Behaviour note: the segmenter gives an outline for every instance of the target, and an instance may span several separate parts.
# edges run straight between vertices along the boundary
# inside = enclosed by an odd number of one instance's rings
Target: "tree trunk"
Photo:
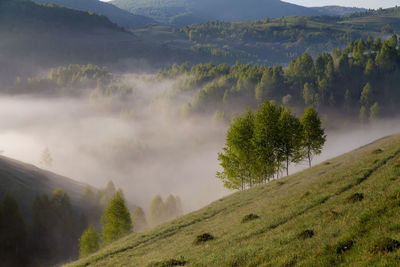
[[[289,176],[289,170],[288,172],[289,162],[289,157],[286,157],[286,164],[287,176]]]
[[[309,168],[311,168],[311,154],[309,150],[308,152],[308,156],[309,164]]]

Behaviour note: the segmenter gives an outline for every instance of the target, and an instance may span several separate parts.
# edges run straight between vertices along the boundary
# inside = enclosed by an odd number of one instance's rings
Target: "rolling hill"
[[[219,200],[200,210],[141,233],[131,234],[103,248],[95,254],[65,266],[174,266],[178,265],[193,266],[383,266],[397,266],[400,254],[400,135],[395,135],[381,139],[373,143],[293,175],[241,192],[236,193]]]
[[[111,3],[134,14],[147,16],[163,23],[170,24],[176,26],[181,26],[200,23],[210,20],[215,20],[236,21],[262,19],[269,17],[277,17],[299,15],[297,16],[310,15],[320,15],[319,11],[277,0],[251,0],[247,1],[233,0],[207,0],[203,1],[189,0],[169,0],[165,1],[149,0],[114,0]]]
[[[127,29],[138,28],[142,27],[150,23],[155,23],[154,20],[147,17],[133,14],[119,8],[111,4],[97,0],[35,0],[33,1],[39,4],[48,4],[52,3],[61,6],[74,9],[85,11],[91,11],[98,14],[101,14],[107,17],[113,22],[118,25]]]
[[[0,198],[1,200],[6,193],[12,193],[18,201],[21,209],[26,218],[29,218],[32,210],[32,204],[37,194],[46,194],[50,197],[55,189],[60,188],[63,192],[67,192],[70,197],[71,203],[75,210],[82,210],[79,203],[83,191],[87,185],[73,180],[69,178],[58,175],[51,172],[40,169],[32,165],[21,162],[0,155]]]

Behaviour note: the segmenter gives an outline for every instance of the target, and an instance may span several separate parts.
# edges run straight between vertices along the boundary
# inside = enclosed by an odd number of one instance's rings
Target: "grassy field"
[[[129,235],[105,247],[93,255],[68,265],[73,266],[171,266],[184,263],[188,266],[354,266],[397,266],[400,261],[400,210],[400,136],[391,136],[377,141],[367,146],[325,162],[312,168],[258,187],[223,198],[202,209],[144,232]],[[215,239],[204,242],[195,242],[198,236],[206,233],[212,235]],[[258,216],[250,216],[244,217],[250,213]]]

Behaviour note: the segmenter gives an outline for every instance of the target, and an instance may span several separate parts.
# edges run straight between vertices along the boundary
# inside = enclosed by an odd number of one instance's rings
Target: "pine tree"
[[[80,258],[85,257],[95,252],[99,249],[99,241],[100,237],[93,225],[90,225],[87,230],[83,233],[80,239],[79,238]]]
[[[376,120],[379,117],[380,113],[380,108],[378,102],[376,102],[371,106],[370,111],[370,121]]]
[[[102,217],[102,237],[105,244],[107,244],[115,240],[132,231],[132,223],[129,211],[127,207],[121,189],[114,194],[114,195],[106,208]]]
[[[316,110],[311,107],[305,109],[303,116],[299,119],[303,130],[302,133],[302,145],[304,149],[304,156],[308,159],[310,168],[313,155],[317,155],[320,154],[324,145],[326,140],[326,136],[324,130],[321,125],[321,121]]]
[[[132,215],[133,231],[135,232],[139,232],[146,229],[147,227],[147,223],[146,219],[145,214],[142,208],[138,206],[133,210]]]
[[[153,199],[149,207],[147,220],[149,225],[153,227],[165,221],[165,206],[163,201],[160,195],[156,195]]]

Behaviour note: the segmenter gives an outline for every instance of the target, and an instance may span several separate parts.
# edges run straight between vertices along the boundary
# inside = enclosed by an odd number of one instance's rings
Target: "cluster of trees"
[[[359,39],[356,43],[352,42],[344,49],[339,48],[334,50],[332,54],[324,53],[318,55],[314,61],[310,55],[306,53],[290,63],[286,69],[280,66],[269,67],[237,64],[230,66],[225,64],[215,65],[213,63],[196,65],[190,68],[186,63],[180,66],[174,65],[169,69],[159,71],[159,79],[182,77],[177,80],[176,91],[169,97],[176,97],[183,93],[192,92],[193,96],[192,100],[184,106],[185,113],[212,112],[219,110],[227,113],[240,106],[247,106],[256,107],[267,98],[291,107],[304,107],[310,105],[322,112],[333,110],[355,118],[359,116],[364,121],[393,113],[398,109],[397,103],[400,99],[400,93],[397,89],[400,84],[400,52],[398,36],[394,35],[386,41],[369,37],[367,40]]]
[[[67,66],[61,66],[56,69],[52,69],[46,77],[36,77],[23,79],[18,76],[9,90],[10,93],[43,93],[57,95],[57,94],[68,95],[78,95],[83,93],[87,93],[87,89],[91,89],[93,97],[96,98],[108,96],[121,95],[123,96],[134,93],[134,89],[128,86],[108,71],[106,67],[101,67],[91,64],[83,65],[71,64]]]
[[[138,232],[144,230],[149,226],[152,227],[164,222],[172,219],[183,214],[181,203],[179,197],[171,195],[166,199],[165,204],[159,195],[154,198],[149,208],[147,219],[142,208],[137,206],[131,214],[123,195],[122,190],[117,190],[108,203],[103,212],[101,219],[101,235],[96,229],[94,225],[90,224],[86,231],[83,233],[79,241],[80,251],[80,256],[84,257],[98,250],[100,247],[108,244],[133,231]]]
[[[32,205],[32,214],[31,223],[27,224],[22,215],[18,203],[12,194],[6,194],[0,206],[0,261],[6,266],[22,266],[30,264],[35,265],[53,265],[63,260],[76,258],[78,252],[77,239],[86,226],[85,221],[83,217],[76,217],[72,210],[68,194],[64,193],[60,189],[56,189],[50,198],[45,194],[37,196]]]
[[[326,137],[320,119],[316,110],[311,107],[306,108],[301,118],[298,118],[292,114],[291,110],[285,107],[278,106],[272,101],[265,100],[255,114],[249,108],[244,114],[233,119],[227,132],[226,139],[226,145],[223,149],[223,153],[219,153],[218,158],[223,169],[223,172],[217,172],[217,177],[223,181],[225,187],[232,189],[238,189],[243,190],[247,187],[251,187],[256,184],[261,184],[268,181],[275,176],[278,177],[285,168],[288,176],[289,174],[289,163],[297,163],[307,158],[310,167],[313,156],[321,153]]]

